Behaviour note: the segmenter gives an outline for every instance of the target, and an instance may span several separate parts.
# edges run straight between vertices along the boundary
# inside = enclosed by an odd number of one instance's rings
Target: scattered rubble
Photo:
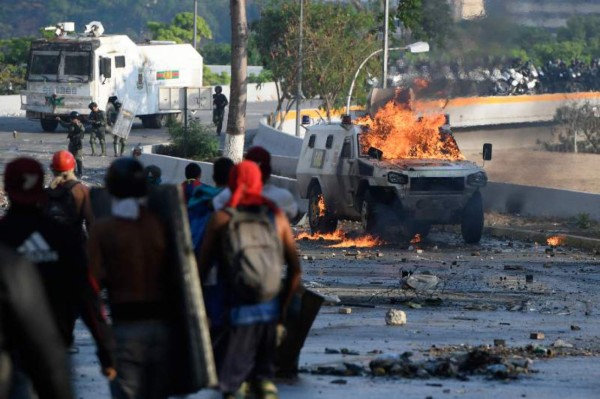
[[[352,309],[349,307],[341,307],[338,309],[338,313],[341,314],[350,314],[352,313]]]
[[[407,319],[406,314],[404,311],[395,309],[390,309],[386,312],[385,319],[386,325],[393,326],[405,325],[407,323]]]

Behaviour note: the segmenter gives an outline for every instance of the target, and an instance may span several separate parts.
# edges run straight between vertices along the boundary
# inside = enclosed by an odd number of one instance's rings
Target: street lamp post
[[[355,82],[361,70],[368,61],[374,56],[385,50],[383,48],[373,52],[366,58],[363,61],[357,69],[352,81],[350,87],[347,98],[346,109],[346,114],[350,116],[350,105],[352,93],[354,88]],[[412,53],[420,53],[429,51],[429,44],[426,42],[418,42],[411,44],[404,47],[396,47],[387,49],[390,51],[408,50]]]
[[[387,89],[387,76],[388,66],[387,68],[388,60],[388,33],[389,23],[388,25],[389,19],[389,0],[385,0],[384,11],[384,27],[383,50],[383,60],[382,87]]]
[[[194,13],[193,30],[194,28],[193,37],[193,46],[196,51],[197,49],[197,8],[198,0],[194,0]]]
[[[300,137],[301,104],[302,88],[302,64],[303,50],[302,46],[303,38],[303,27],[304,7],[303,5],[304,1],[300,0],[299,31],[298,59],[297,72],[297,80],[296,103],[296,129],[295,133],[296,137]]]

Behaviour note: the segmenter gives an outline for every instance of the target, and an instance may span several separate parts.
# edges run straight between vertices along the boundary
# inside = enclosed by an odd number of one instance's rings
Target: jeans
[[[113,328],[116,342],[116,361],[117,377],[109,384],[113,399],[163,399],[168,398],[170,341],[170,330],[166,322],[158,321],[136,321],[132,322],[115,323]]]

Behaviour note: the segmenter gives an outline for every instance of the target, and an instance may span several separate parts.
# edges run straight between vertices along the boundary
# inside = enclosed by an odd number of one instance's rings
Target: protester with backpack
[[[74,173],[76,161],[72,154],[68,151],[62,150],[54,153],[52,160],[51,167],[54,177],[47,190],[48,197],[45,208],[48,215],[56,220],[73,228],[84,236],[91,226],[93,222],[94,218],[91,206],[88,187],[78,181]]]
[[[285,320],[286,310],[295,291],[299,287],[301,271],[295,242],[286,216],[273,203],[262,196],[261,172],[257,164],[250,161],[243,161],[231,171],[229,182],[232,195],[225,209],[215,212],[208,224],[199,257],[199,270],[203,280],[207,276],[216,259],[219,279],[223,281],[224,299],[224,311],[221,320],[211,320],[211,324],[221,321],[221,327],[213,342],[220,388],[225,398],[242,397],[247,390],[251,390],[259,398],[278,398],[277,389],[271,380],[274,374],[274,362],[277,334],[277,325]],[[281,283],[283,263],[287,265],[283,287]]]
[[[183,191],[185,203],[187,204],[192,195],[194,190],[201,185],[201,180],[202,170],[200,166],[196,163],[192,162],[187,165],[185,169],[185,180],[181,184]]]

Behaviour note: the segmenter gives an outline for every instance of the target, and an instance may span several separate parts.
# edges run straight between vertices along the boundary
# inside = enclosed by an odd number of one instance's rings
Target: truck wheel
[[[319,202],[322,197],[322,192],[319,185],[314,185],[310,190],[309,195],[308,218],[311,231],[312,234],[319,234],[317,233],[326,234],[331,233],[335,231],[337,227],[337,219],[333,217],[326,207],[324,213],[319,207]]]
[[[461,224],[461,229],[462,235],[466,243],[478,243],[480,240],[482,235],[484,220],[483,206],[481,194],[478,190],[472,196],[464,207]]]
[[[40,121],[42,129],[46,132],[54,132],[56,129],[58,125],[58,121],[50,119],[45,119],[41,118]]]
[[[141,117],[142,122],[142,126],[145,128],[158,129],[164,127],[165,123],[165,120],[164,115],[160,114],[151,114],[153,115],[148,115]]]
[[[378,234],[377,217],[376,203],[370,191],[367,191],[364,196],[362,200],[361,211],[360,213],[361,217],[361,223],[365,233],[370,234]]]

